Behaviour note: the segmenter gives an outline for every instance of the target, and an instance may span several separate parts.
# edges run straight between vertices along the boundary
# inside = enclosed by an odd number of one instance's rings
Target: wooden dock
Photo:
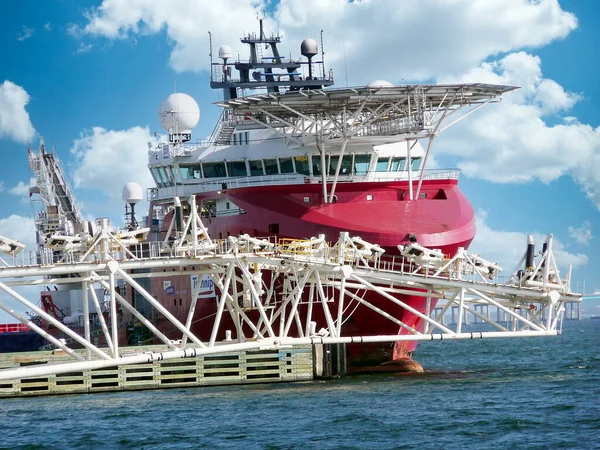
[[[313,379],[313,350],[311,346],[295,346],[276,350],[241,351],[180,360],[170,360],[78,372],[55,374],[43,377],[17,379],[0,381],[0,398],[49,395],[87,393],[222,385],[301,381]],[[63,362],[69,358],[61,352],[41,351],[37,352],[0,354],[0,370],[5,369]],[[123,353],[130,352],[156,351],[157,347],[129,347],[122,349]]]

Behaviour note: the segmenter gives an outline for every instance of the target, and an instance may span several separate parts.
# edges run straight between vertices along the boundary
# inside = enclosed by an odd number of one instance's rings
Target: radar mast
[[[288,91],[297,91],[307,89],[320,89],[334,84],[331,70],[325,75],[323,46],[321,37],[321,60],[313,61],[314,57],[318,54],[318,47],[316,41],[312,39],[305,39],[301,45],[301,54],[307,58],[307,61],[291,59],[281,55],[277,46],[281,43],[281,36],[277,34],[266,35],[264,30],[263,19],[259,17],[259,33],[247,33],[240,39],[241,43],[248,45],[250,49],[249,60],[245,61],[228,62],[232,56],[231,47],[224,45],[219,48],[219,61],[212,61],[212,36],[210,32],[211,77],[210,86],[214,89],[223,89],[225,101],[238,98],[238,89],[265,89],[270,93],[282,93]],[[263,45],[265,50],[271,49],[271,56],[263,55]],[[303,67],[307,67],[308,74],[303,78]],[[239,74],[232,74],[232,66]]]

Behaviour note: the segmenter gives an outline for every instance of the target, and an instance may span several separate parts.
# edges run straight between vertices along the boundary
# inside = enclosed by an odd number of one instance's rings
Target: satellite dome
[[[301,46],[301,54],[309,59],[318,54],[318,50],[317,43],[314,39],[307,38],[302,41]]]
[[[194,127],[198,124],[200,117],[200,110],[198,105],[192,97],[183,93],[174,93],[165,99],[161,104],[159,111],[159,119],[163,128],[171,134],[189,134]]]
[[[367,85],[367,87],[372,88],[391,87],[395,86],[391,83],[387,81],[383,80],[376,80],[371,82]]]
[[[230,47],[226,45],[224,45],[219,48],[219,58],[224,59],[230,59],[232,56],[232,51]]]
[[[135,204],[143,200],[143,193],[141,185],[137,183],[133,182],[129,182],[125,184],[122,190],[122,200],[129,204]]]

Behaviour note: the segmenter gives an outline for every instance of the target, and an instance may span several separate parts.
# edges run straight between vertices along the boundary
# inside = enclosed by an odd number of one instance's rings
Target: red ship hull
[[[387,255],[399,255],[398,244],[407,244],[410,235],[425,247],[441,249],[446,255],[454,255],[459,247],[467,248],[475,235],[474,213],[470,204],[458,188],[456,180],[423,181],[422,197],[416,201],[408,201],[408,182],[346,183],[337,186],[335,203],[322,203],[322,186],[318,184],[303,184],[230,189],[196,195],[199,201],[210,201],[225,198],[233,204],[231,215],[222,215],[203,219],[212,238],[222,238],[246,233],[252,236],[276,236],[299,239],[324,234],[329,241],[336,241],[340,232],[345,231],[384,248]],[[389,360],[410,357],[418,342],[413,341],[390,345],[362,345],[358,348],[349,348],[348,366],[361,367],[377,365]],[[396,324],[364,306],[358,306],[359,312],[349,316],[341,328],[345,335],[391,335],[407,332]],[[192,330],[200,339],[209,340],[216,304],[216,299],[203,299],[198,302]],[[411,313],[372,292],[367,292],[364,299],[376,306],[385,302],[384,309],[406,324],[417,329],[423,329],[423,320]],[[161,294],[164,304],[183,322],[189,307],[189,299]],[[418,295],[397,295],[398,299],[422,313],[426,311],[426,298]],[[173,280],[172,292],[184,292],[189,287],[187,279]],[[326,326],[325,314],[315,308],[312,319],[317,322],[317,330]],[[225,339],[225,329],[235,330],[232,321],[225,317],[218,339]],[[152,292],[164,292],[160,281],[153,279]],[[331,302],[330,309],[333,315],[337,310],[337,302]],[[431,299],[431,309],[435,304],[435,299]]]
[[[339,184],[336,190],[337,203],[322,203],[321,184],[289,185],[233,189],[197,195],[199,200],[212,200],[224,196],[246,213],[212,218],[207,225],[212,237],[219,238],[246,233],[255,236],[277,235],[281,237],[302,238],[325,234],[327,240],[336,241],[340,232],[344,231],[385,248],[388,254],[398,254],[397,245],[408,242],[408,235],[413,234],[421,245],[431,248],[438,248],[449,254],[454,254],[458,247],[467,247],[475,236],[474,212],[470,204],[458,188],[456,180],[424,181],[421,193],[428,197],[415,201],[408,201],[408,185],[407,181],[383,183],[349,183]]]

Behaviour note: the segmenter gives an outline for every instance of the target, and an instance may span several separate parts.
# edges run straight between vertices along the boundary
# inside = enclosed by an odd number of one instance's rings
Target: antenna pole
[[[323,34],[323,30],[320,31],[320,36],[322,55],[322,59],[321,63],[322,67],[322,78],[325,78],[325,68],[324,57],[325,51],[324,53]]]
[[[343,39],[343,49],[344,61],[344,65],[345,79],[346,87],[348,87],[348,77],[347,64],[346,53],[345,40],[345,36],[344,34],[342,41]]]
[[[213,69],[212,71],[213,63],[212,43],[212,35],[210,31],[208,32],[209,38],[209,54],[211,71],[210,76],[210,80],[213,81]]]

